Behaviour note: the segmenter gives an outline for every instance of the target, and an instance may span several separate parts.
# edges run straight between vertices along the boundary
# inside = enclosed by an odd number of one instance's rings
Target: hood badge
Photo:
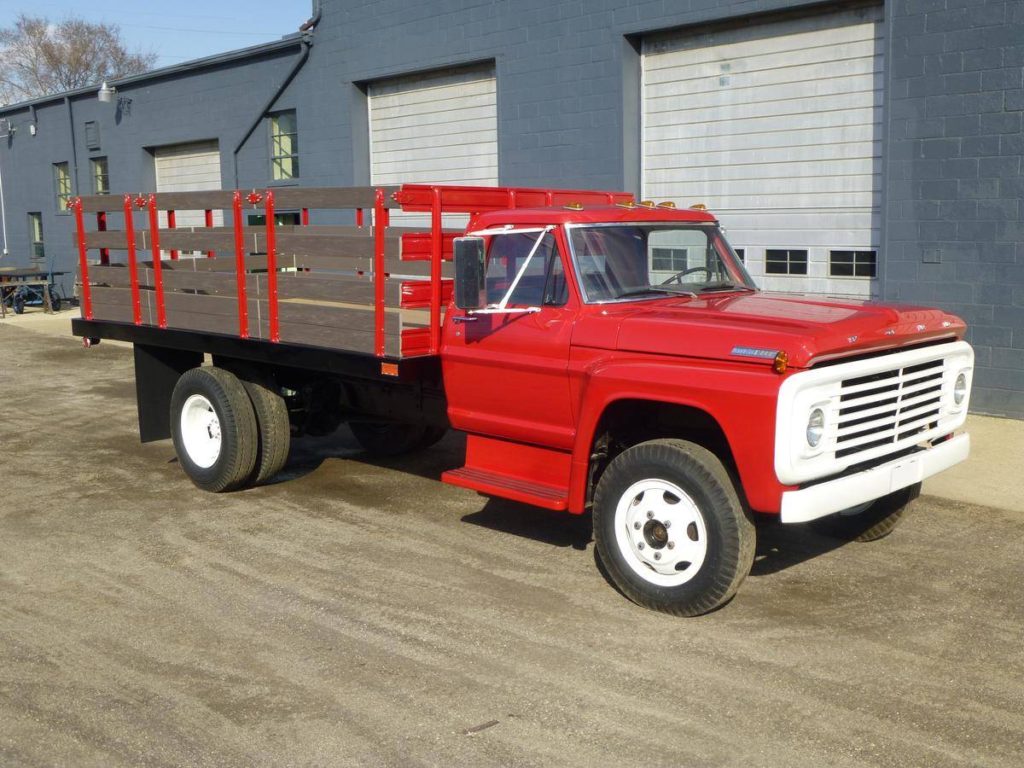
[[[883,331],[884,334],[888,336],[892,336],[896,333],[895,329],[891,328],[888,328]]]
[[[848,337],[848,343],[853,344],[857,342],[860,336],[856,335],[851,335],[853,336]]]
[[[744,346],[735,346],[731,351],[731,355],[761,359],[775,359],[780,350],[748,347]]]
[[[920,332],[920,331],[924,331],[926,329],[926,325],[924,324],[919,324],[916,326],[916,330]]]

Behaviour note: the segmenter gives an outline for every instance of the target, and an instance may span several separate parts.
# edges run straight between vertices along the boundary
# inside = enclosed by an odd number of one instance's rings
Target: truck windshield
[[[588,302],[602,302],[664,296],[670,294],[696,295],[715,292],[756,290],[755,284],[718,229],[712,226],[688,226],[676,224],[615,224],[615,225],[569,226],[569,239],[581,289]]]

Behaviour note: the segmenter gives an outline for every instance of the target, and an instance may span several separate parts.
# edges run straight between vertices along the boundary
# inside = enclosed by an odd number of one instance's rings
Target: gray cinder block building
[[[977,354],[974,408],[1024,418],[1024,197],[1022,111],[1024,107],[1024,4],[1019,0],[899,0],[817,3],[794,0],[614,0],[433,0],[322,0],[308,28],[277,41],[113,82],[103,101],[96,87],[0,108],[0,149],[7,250],[0,266],[38,264],[73,271],[72,220],[61,208],[67,197],[82,193],[417,181],[626,189],[651,199],[705,204],[718,214],[762,288],[940,305],[966,318]]]

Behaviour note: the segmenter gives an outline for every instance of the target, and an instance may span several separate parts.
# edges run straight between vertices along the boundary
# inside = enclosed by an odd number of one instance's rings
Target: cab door
[[[566,265],[555,231],[536,230],[524,232],[511,231],[489,237],[486,276],[487,306],[499,304],[514,284],[514,289],[506,304],[509,313],[467,312],[453,307],[446,318],[442,360],[450,423],[464,431],[567,450],[572,449],[575,427],[570,401],[568,370],[570,340],[578,302],[568,285]],[[540,242],[532,258],[527,260],[539,237]],[[526,262],[526,267],[517,284],[516,278]]]

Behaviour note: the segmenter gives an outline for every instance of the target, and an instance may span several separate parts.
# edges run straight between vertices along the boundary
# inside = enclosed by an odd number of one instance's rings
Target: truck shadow
[[[562,512],[554,512],[503,499],[490,498],[481,510],[461,517],[463,522],[514,535],[558,547],[569,547],[581,551],[585,551],[592,540],[592,523],[590,514],[574,515]]]
[[[755,576],[771,575],[821,556],[848,544],[848,541],[817,534],[805,525],[784,525],[774,518],[767,516],[757,516],[757,540],[754,563],[750,575]]]

